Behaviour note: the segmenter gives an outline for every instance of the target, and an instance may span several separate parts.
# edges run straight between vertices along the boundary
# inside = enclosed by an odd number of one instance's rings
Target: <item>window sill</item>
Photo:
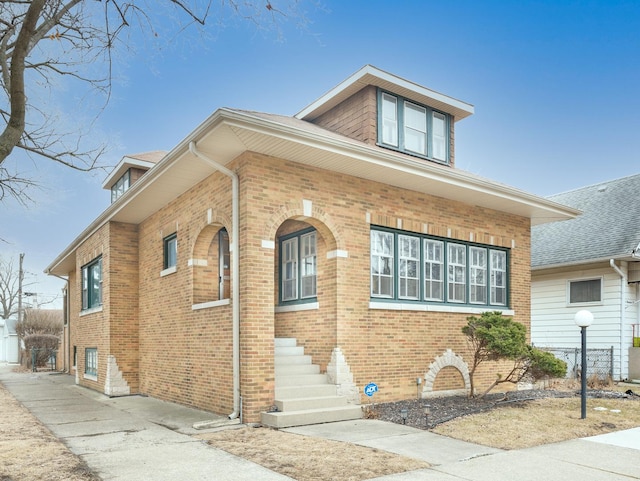
[[[97,381],[98,379],[96,375],[92,375],[84,373],[83,378],[89,380],[98,382]]]
[[[230,304],[230,299],[221,299],[223,300],[205,302],[203,303],[193,304],[192,306],[192,310],[200,310],[202,309],[213,308]]]
[[[475,314],[479,315],[485,312],[492,311],[498,311],[505,315],[514,315],[515,311],[506,307],[492,306],[481,306],[477,307],[467,306],[440,305],[430,304],[391,302],[370,301],[369,306],[370,309],[385,310],[431,312],[445,312],[452,313]]]
[[[162,277],[175,273],[177,270],[176,266],[171,266],[173,267],[170,267],[161,271],[160,273],[160,277]]]
[[[310,302],[308,303],[304,303],[288,305],[281,305],[275,307],[275,312],[278,313],[293,312],[311,310],[315,310],[319,309],[319,302]]]
[[[81,317],[103,311],[103,306],[99,306],[93,308],[82,310],[79,315],[79,317]]]

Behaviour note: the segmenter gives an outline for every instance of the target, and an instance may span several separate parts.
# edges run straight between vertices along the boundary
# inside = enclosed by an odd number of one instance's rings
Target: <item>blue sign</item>
[[[378,386],[374,383],[368,383],[364,388],[364,392],[367,396],[371,397],[375,394],[374,393],[378,392]]]

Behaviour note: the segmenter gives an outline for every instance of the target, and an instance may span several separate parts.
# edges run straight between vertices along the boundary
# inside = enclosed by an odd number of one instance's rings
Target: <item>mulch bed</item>
[[[429,429],[458,417],[489,411],[497,407],[509,404],[525,403],[532,400],[547,398],[559,398],[580,397],[581,391],[553,390],[536,389],[530,390],[513,391],[505,393],[491,393],[482,398],[469,398],[465,396],[454,396],[407,400],[389,403],[376,403],[366,407],[367,417],[411,426],[422,429]],[[586,391],[589,398],[606,398],[610,399],[629,398],[640,400],[640,395],[629,390],[625,392],[605,390],[590,390]],[[425,415],[425,410],[428,406],[429,415]],[[403,410],[406,410],[406,419],[403,418]]]

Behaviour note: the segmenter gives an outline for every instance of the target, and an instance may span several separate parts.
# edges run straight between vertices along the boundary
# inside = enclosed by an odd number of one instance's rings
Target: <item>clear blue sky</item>
[[[253,24],[226,18],[226,27],[213,26],[204,40],[193,31],[168,44],[152,45],[134,36],[135,51],[116,65],[116,81],[110,105],[93,128],[96,136],[109,138],[112,145],[106,162],[116,164],[123,155],[159,149],[170,150],[219,106],[293,115],[367,63],[476,106],[474,115],[456,124],[456,167],[538,195],[545,196],[640,172],[640,2],[602,1],[376,1],[325,0],[320,8],[308,0],[301,0],[310,22],[303,30],[291,20],[281,23],[281,31],[258,32]],[[44,300],[58,294],[63,283],[41,273],[109,203],[109,192],[100,188],[106,174],[80,174],[38,159],[35,164],[16,153],[13,158],[48,188],[33,194],[38,203],[26,209],[8,200],[0,209],[0,254],[8,258],[24,251],[28,286]],[[58,94],[68,116],[83,114],[71,91]]]

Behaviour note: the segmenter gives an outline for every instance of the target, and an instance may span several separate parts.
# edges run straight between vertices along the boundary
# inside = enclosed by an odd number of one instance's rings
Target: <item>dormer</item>
[[[142,176],[166,155],[166,151],[152,151],[126,156],[124,156],[103,183],[103,189],[111,189],[111,203],[115,202],[122,195]]]
[[[300,112],[295,117],[318,125],[351,138],[437,163],[454,166],[454,123],[473,114],[474,110],[472,105],[447,96],[378,69],[367,65]]]

